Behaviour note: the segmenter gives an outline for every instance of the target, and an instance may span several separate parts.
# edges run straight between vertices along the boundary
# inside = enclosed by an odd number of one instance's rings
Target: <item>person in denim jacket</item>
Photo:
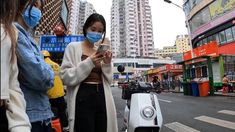
[[[47,91],[52,87],[53,87],[54,75],[53,71],[50,65],[46,64],[41,53],[39,48],[36,43],[31,33],[31,32],[38,23],[42,16],[41,11],[43,3],[43,0],[33,0],[28,3],[27,0],[20,0],[19,9],[20,10],[18,16],[16,17],[16,21],[15,25],[18,30],[18,34],[17,47],[16,51],[18,62],[19,74],[18,78],[20,83],[20,86],[25,96],[26,104],[26,111],[29,117],[32,127],[32,132],[51,132],[52,130],[51,123],[51,119],[53,116],[51,109],[49,100],[47,95]]]

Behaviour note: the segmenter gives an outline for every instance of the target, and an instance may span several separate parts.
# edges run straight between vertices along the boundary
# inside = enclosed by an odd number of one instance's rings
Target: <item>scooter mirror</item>
[[[125,66],[121,65],[118,65],[117,70],[121,73],[125,71]]]

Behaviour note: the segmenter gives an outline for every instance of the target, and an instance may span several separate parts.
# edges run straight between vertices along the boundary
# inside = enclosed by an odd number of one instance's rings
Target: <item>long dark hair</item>
[[[4,31],[6,32],[6,36],[5,37],[8,35],[9,35],[11,42],[12,46],[11,47],[12,55],[11,62],[13,62],[15,58],[16,41],[17,37],[16,39],[16,31],[13,25],[13,22],[16,15],[17,10],[18,0],[1,0],[0,9],[1,13],[0,14],[0,18],[1,24],[3,24]]]
[[[87,29],[91,26],[96,22],[101,22],[102,23],[104,27],[103,33],[104,35],[103,36],[102,43],[104,41],[106,33],[106,22],[103,16],[97,13],[94,13],[90,15],[87,19],[83,27],[83,33],[86,38],[87,33]]]

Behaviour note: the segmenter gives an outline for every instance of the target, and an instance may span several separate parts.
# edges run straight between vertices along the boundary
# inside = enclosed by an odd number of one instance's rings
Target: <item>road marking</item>
[[[157,100],[164,102],[171,103],[172,101],[160,99]]]
[[[222,110],[220,111],[217,112],[220,113],[231,115],[235,115],[235,111],[227,110]]]
[[[174,122],[172,123],[165,124],[165,126],[172,130],[176,132],[201,132],[188,126],[182,124],[178,122]]]
[[[235,130],[235,122],[232,122],[224,120],[219,119],[206,116],[201,116],[193,118],[195,119],[209,123],[223,127]]]

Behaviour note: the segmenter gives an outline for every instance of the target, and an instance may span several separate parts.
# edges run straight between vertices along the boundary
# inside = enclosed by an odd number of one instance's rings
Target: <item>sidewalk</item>
[[[218,92],[214,92],[214,95],[217,96],[222,96],[235,97],[235,91],[231,93],[223,93],[220,89]],[[183,91],[181,88],[180,91],[176,91],[172,89],[170,89],[169,92],[178,93],[183,93]]]
[[[224,96],[235,97],[235,92],[234,90],[231,94],[230,92],[228,93],[223,93],[222,90],[218,90],[218,92],[213,93],[218,96]]]

